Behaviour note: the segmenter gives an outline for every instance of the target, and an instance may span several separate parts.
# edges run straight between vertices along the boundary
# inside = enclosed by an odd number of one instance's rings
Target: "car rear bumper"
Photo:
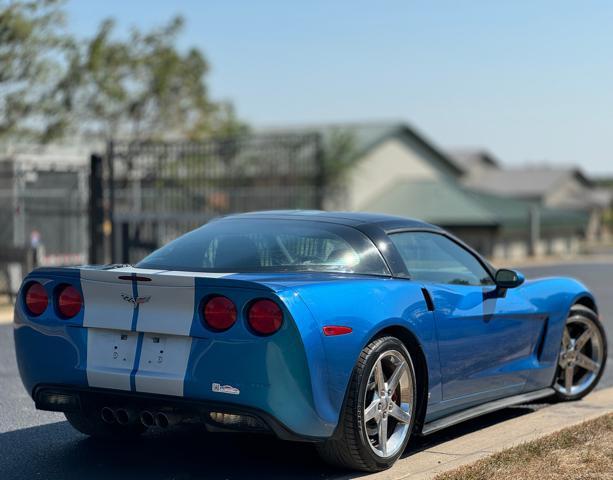
[[[309,436],[293,430],[271,414],[252,406],[185,398],[93,388],[64,385],[41,384],[35,387],[33,394],[36,408],[41,410],[66,412],[81,411],[96,414],[104,407],[128,409],[135,412],[137,416],[143,411],[174,413],[191,422],[198,422],[214,428],[265,433],[272,433],[282,440],[312,442],[324,441],[325,437]],[[223,417],[231,419],[224,422]],[[57,402],[56,398],[61,398],[61,402]]]
[[[92,367],[88,363],[88,329],[80,326],[45,323],[28,317],[18,304],[15,313],[15,346],[20,375],[25,388],[41,408],[47,409],[37,397],[43,389],[50,386],[77,392],[78,401],[112,395],[135,401],[145,398],[154,398],[169,406],[185,402],[198,406],[198,412],[250,412],[279,437],[312,441],[330,437],[334,432],[337,422],[324,419],[314,398],[310,370],[299,332],[289,328],[285,337],[281,335],[251,342],[239,341],[215,341],[205,338],[193,337],[187,365],[180,394],[169,394],[165,391],[139,391],[138,376],[135,382],[126,382],[125,389],[92,384]],[[160,374],[152,378],[162,385],[167,376]],[[119,373],[130,376],[128,370]]]

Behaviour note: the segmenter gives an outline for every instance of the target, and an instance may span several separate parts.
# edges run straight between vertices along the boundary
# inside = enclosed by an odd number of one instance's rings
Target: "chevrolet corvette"
[[[595,299],[585,286],[569,277],[526,280],[519,271],[495,268],[467,245],[439,227],[424,222],[378,214],[304,211],[280,211],[239,214],[217,219],[168,243],[135,265],[116,265],[38,268],[25,277],[16,302],[14,333],[20,377],[38,409],[63,412],[73,428],[85,434],[102,438],[135,437],[150,428],[167,428],[182,422],[201,423],[203,435],[222,430],[269,432],[283,439],[312,442],[326,461],[353,469],[373,472],[390,467],[401,455],[413,435],[425,435],[494,410],[539,399],[576,400],[588,394],[598,383],[607,359],[607,344]]]

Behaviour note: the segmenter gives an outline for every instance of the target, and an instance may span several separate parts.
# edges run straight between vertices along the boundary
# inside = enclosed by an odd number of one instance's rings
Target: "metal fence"
[[[109,225],[110,237],[105,259],[115,262],[133,263],[154,249],[183,233],[203,224],[215,217],[229,213],[268,209],[304,209],[321,208],[323,200],[324,171],[320,136],[312,134],[286,134],[282,135],[253,135],[230,139],[193,142],[151,143],[117,142],[109,143],[103,164],[101,187],[103,214]],[[103,238],[93,238],[93,242],[102,242]]]
[[[21,277],[31,265],[26,265],[21,259],[26,258],[28,250],[33,250],[33,260],[39,265],[77,264],[86,262],[88,245],[87,226],[87,204],[88,200],[87,179],[88,172],[85,162],[81,167],[55,168],[24,163],[11,159],[5,159],[0,164],[0,256],[0,294],[11,292],[19,282]]]

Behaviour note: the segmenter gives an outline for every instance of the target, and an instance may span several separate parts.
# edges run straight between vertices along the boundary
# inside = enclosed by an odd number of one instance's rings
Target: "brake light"
[[[205,324],[210,328],[216,331],[224,331],[230,328],[236,322],[237,316],[237,311],[235,305],[229,298],[222,296],[214,296],[209,299],[204,306],[203,313]]]
[[[64,285],[58,293],[57,302],[57,307],[61,316],[65,318],[71,318],[77,315],[80,311],[83,305],[82,297],[79,291],[74,287],[70,285]]]
[[[34,282],[26,289],[25,300],[25,304],[27,309],[31,315],[36,316],[40,315],[46,310],[48,303],[48,296],[44,287],[39,282]]]
[[[266,299],[256,300],[250,307],[248,314],[248,321],[249,325],[254,332],[261,335],[269,335],[274,333],[280,329],[283,321],[283,314],[279,306],[273,301]]]

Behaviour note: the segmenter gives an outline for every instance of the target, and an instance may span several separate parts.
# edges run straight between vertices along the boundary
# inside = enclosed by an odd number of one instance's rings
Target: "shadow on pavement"
[[[330,467],[320,460],[313,445],[279,441],[274,436],[224,433],[209,434],[193,427],[164,431],[152,431],[133,443],[106,443],[87,438],[75,432],[67,422],[59,422],[0,434],[0,469],[3,479],[122,479],[174,479],[178,480],[198,478],[218,479],[297,478],[322,479],[345,477],[351,473]],[[403,456],[408,457],[411,453],[435,446],[440,443],[493,424],[531,412],[530,408],[510,408],[448,429],[427,437],[414,439]]]

